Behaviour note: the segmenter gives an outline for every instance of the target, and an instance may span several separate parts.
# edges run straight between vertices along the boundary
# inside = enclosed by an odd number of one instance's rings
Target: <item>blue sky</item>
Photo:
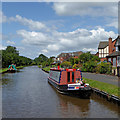
[[[117,38],[118,14],[118,8],[117,3],[79,3],[81,2],[75,3],[58,3],[51,2],[47,3],[43,2],[2,2],[2,10],[0,13],[2,16],[2,34],[1,32],[2,38],[2,46],[1,48],[5,49],[9,45],[16,46],[19,51],[21,55],[32,58],[33,59],[42,53],[48,56],[48,57],[52,56],[56,56],[62,52],[81,51],[88,52],[86,51],[91,51],[91,53],[96,53],[99,42],[108,40],[109,37],[112,37],[113,39]]]

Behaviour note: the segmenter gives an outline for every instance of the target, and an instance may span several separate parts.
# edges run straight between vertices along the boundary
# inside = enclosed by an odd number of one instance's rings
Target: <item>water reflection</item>
[[[51,85],[49,86],[53,88],[54,91],[55,89],[56,94],[59,99],[59,103],[58,101],[59,105],[58,106],[63,117],[68,117],[68,113],[70,117],[76,118],[78,117],[79,119],[80,115],[82,117],[87,117],[88,115],[90,100],[91,99],[83,99],[76,97],[72,97],[67,95],[63,95],[57,92],[55,88]]]

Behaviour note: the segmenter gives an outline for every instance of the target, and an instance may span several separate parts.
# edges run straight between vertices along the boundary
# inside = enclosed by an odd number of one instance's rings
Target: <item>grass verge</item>
[[[49,72],[51,67],[50,66],[48,67],[43,68],[43,70],[48,71]]]
[[[84,78],[83,76],[83,80],[85,80],[88,84],[89,82],[89,84],[92,88],[96,88],[100,90],[108,93],[108,94],[118,96],[120,99],[120,87],[110,84],[98,81],[90,79]]]
[[[9,69],[7,68],[1,68],[0,71],[0,73],[5,72]]]
[[[1,68],[0,71],[0,73],[6,72],[8,69],[9,68]],[[17,67],[16,68],[16,69],[20,69],[24,67],[27,67],[25,66],[19,66]]]

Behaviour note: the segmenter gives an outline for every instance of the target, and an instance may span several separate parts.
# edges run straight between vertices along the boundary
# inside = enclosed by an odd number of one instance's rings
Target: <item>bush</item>
[[[63,66],[62,67],[66,68],[72,66],[71,62],[65,61],[59,65]]]
[[[81,65],[79,64],[74,64],[72,68],[75,69],[80,69],[81,67]]]
[[[83,64],[81,71],[88,72],[96,72],[97,63],[94,61],[89,61],[91,62],[87,62]]]
[[[111,74],[112,72],[112,67],[111,63],[105,63],[101,62],[98,66],[97,64],[96,71],[98,73],[102,73]]]

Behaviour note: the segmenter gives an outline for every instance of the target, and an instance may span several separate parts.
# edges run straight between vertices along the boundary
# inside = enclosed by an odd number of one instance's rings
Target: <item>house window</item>
[[[116,47],[116,51],[118,51],[118,47]]]
[[[108,61],[111,62],[111,58],[108,58]]]
[[[120,66],[120,56],[117,56],[117,66]]]
[[[101,53],[101,49],[99,49],[99,53]]]
[[[116,67],[116,58],[113,58],[113,66]]]

